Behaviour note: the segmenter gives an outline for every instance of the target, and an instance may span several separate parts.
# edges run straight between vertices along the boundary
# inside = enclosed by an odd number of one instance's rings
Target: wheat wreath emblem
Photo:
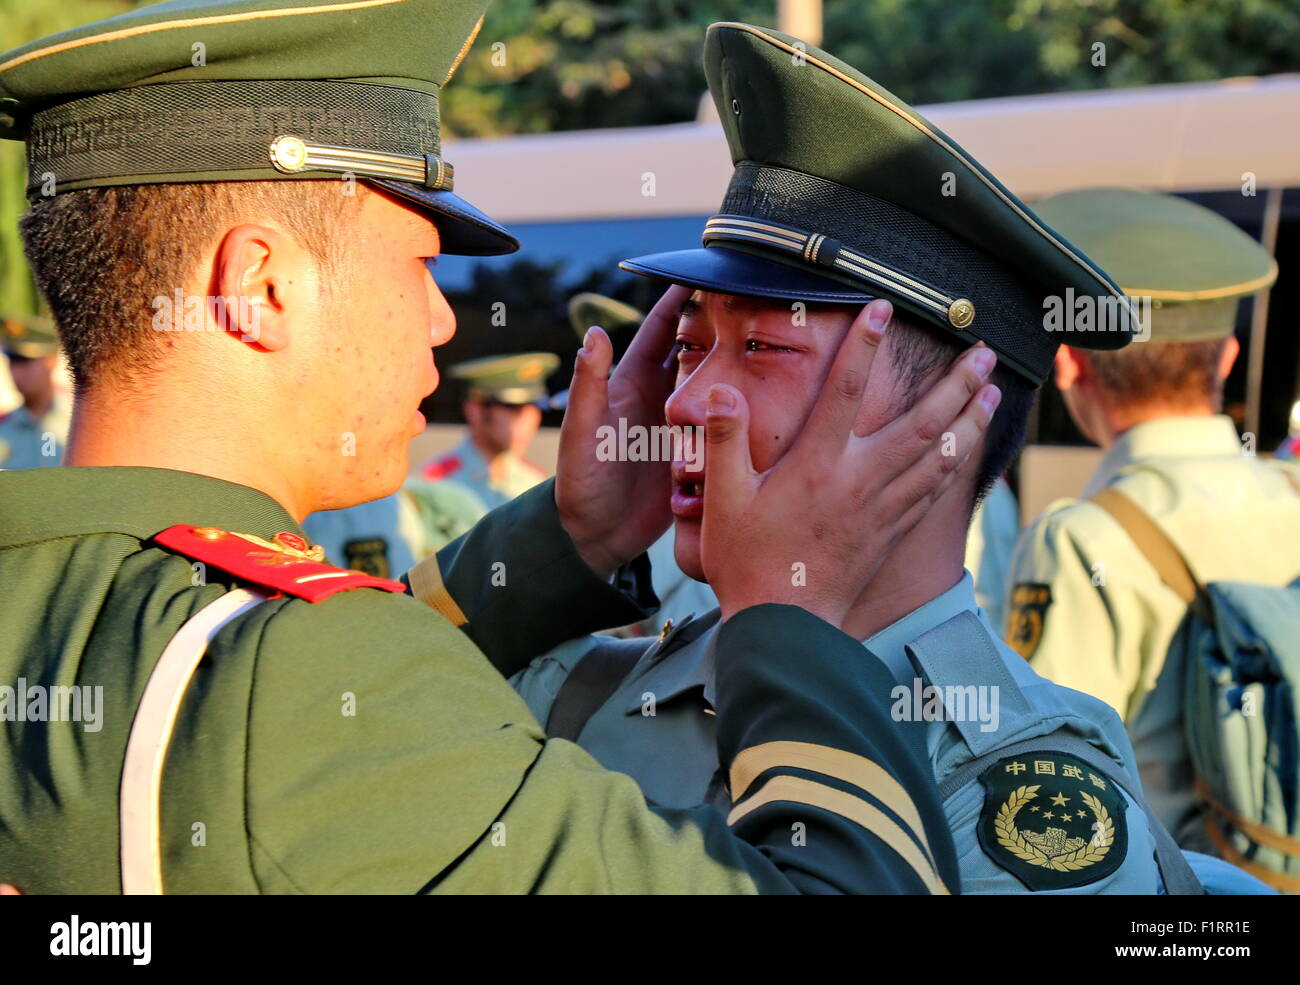
[[[1080,796],[1094,815],[1094,837],[1081,847],[1069,852],[1053,856],[1043,849],[1031,843],[1016,826],[1015,819],[1020,810],[1036,797],[1041,785],[1026,786],[1016,789],[997,811],[993,824],[997,842],[1015,857],[1030,864],[1062,872],[1079,870],[1103,860],[1114,842],[1114,823],[1108,812],[1098,799],[1084,791]]]

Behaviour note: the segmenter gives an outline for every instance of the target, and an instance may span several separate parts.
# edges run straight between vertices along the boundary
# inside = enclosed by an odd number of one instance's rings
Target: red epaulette
[[[254,535],[227,531],[216,527],[182,525],[171,526],[152,538],[156,543],[252,583],[316,603],[340,592],[361,588],[376,588],[395,593],[405,593],[405,586],[399,582],[333,566],[324,562],[324,549],[309,544],[299,535],[287,532],[277,533],[270,542]]]
[[[423,478],[430,481],[436,481],[447,478],[460,469],[462,464],[459,458],[455,456],[449,456],[445,458],[436,460],[425,466],[421,473]]]

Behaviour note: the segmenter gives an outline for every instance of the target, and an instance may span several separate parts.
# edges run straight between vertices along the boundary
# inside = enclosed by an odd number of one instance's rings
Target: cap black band
[[[186,174],[202,175],[202,180],[217,180],[226,172],[228,180],[285,177],[273,167],[268,155],[272,140],[288,133],[312,143],[437,159],[440,150],[438,99],[432,94],[384,84],[326,81],[275,80],[167,83],[133,87],[74,100],[34,114],[28,140],[29,196],[35,197],[53,173],[56,191],[73,190],[85,183],[147,183],[151,174],[176,181]],[[331,172],[304,171],[294,177],[338,177]]]
[[[738,163],[718,216],[709,222],[712,232],[717,221],[748,219],[768,222],[822,237],[808,245],[817,255],[774,243],[729,241],[726,246],[813,270],[835,282],[881,290],[908,310],[968,342],[982,339],[997,350],[1002,361],[1036,381],[1042,379],[1059,343],[1069,339],[1043,329],[1043,296],[1019,273],[933,223],[868,194],[803,172],[751,163]],[[979,317],[969,320],[961,301],[971,305]],[[705,244],[722,245],[706,231]],[[902,289],[910,284],[913,293],[925,299],[924,303]]]

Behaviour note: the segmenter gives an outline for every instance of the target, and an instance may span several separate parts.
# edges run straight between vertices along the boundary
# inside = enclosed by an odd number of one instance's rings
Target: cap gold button
[[[959,329],[964,329],[974,322],[975,314],[975,308],[972,302],[966,299],[958,299],[949,306],[947,314],[948,319],[953,326]]]
[[[278,170],[286,172],[293,172],[301,170],[305,165],[307,157],[307,149],[305,143],[299,138],[287,135],[278,136],[271,144],[269,153],[271,162]]]

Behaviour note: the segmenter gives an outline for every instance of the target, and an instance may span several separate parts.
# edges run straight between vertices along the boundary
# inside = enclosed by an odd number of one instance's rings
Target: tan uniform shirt
[[[1126,718],[1148,800],[1177,837],[1183,833],[1194,808],[1191,766],[1182,731],[1182,667],[1165,657],[1187,607],[1162,580],[1115,519],[1086,498],[1109,486],[1121,490],[1153,518],[1177,545],[1200,582],[1242,581],[1281,586],[1300,576],[1300,499],[1277,464],[1245,453],[1231,420],[1223,415],[1158,419],[1132,427],[1108,451],[1079,500],[1057,500],[1022,534],[1013,559],[1006,639],[1047,678],[1104,699]]]

